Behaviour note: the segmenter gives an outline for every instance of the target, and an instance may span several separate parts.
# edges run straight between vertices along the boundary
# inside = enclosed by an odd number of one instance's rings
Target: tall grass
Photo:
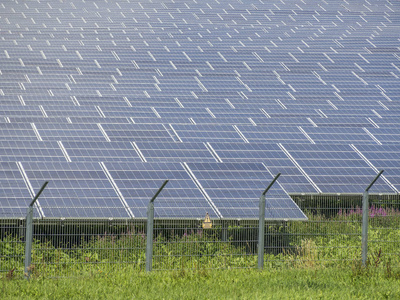
[[[340,268],[336,267],[315,269],[311,268],[278,270],[270,269],[260,272],[256,270],[194,270],[164,271],[149,273],[134,270],[128,266],[118,270],[106,269],[78,277],[51,279],[43,277],[35,277],[28,281],[9,278],[4,277],[0,279],[0,287],[1,299],[400,299],[400,270],[391,266],[381,265],[364,268],[356,264],[351,268]]]

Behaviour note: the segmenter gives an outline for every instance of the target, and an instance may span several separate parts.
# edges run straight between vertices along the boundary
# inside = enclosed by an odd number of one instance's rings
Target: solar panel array
[[[344,0],[184,0],[24,1],[17,0],[0,3],[0,204],[1,216],[23,216],[30,200],[46,179],[51,181],[36,206],[36,217],[142,218],[146,216],[147,203],[165,179],[171,180],[155,202],[156,216],[167,218],[201,218],[208,212],[212,218],[256,218],[258,214],[258,197],[276,173],[283,173],[278,182],[268,194],[266,215],[268,219],[305,219],[304,215],[289,197],[289,193],[361,193],[380,169],[386,169],[384,175],[370,191],[378,193],[398,193],[400,189],[399,157],[400,117],[400,3],[395,1],[365,0],[348,1]]]

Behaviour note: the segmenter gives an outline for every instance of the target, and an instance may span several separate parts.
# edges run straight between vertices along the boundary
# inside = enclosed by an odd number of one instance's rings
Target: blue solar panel
[[[269,170],[273,175],[283,171],[283,176],[279,177],[279,182],[288,193],[316,193],[318,192],[290,159],[277,144],[264,144],[248,143],[244,144],[222,143],[211,143],[211,146],[215,151],[221,161],[226,162],[262,162],[265,168]]]
[[[394,192],[399,192],[398,188],[400,183],[400,159],[400,150],[398,145],[357,145],[353,146],[355,150],[359,151],[377,170],[385,170],[382,176],[385,182],[391,187]]]
[[[37,162],[33,163],[25,163],[21,164],[26,176],[27,180],[32,187],[34,191],[39,190],[44,181],[50,181],[49,185],[40,197],[40,204],[42,208],[43,217],[68,217],[91,218],[108,218],[113,217],[118,218],[127,218],[131,216],[129,209],[125,204],[122,197],[119,197],[101,164],[88,162],[82,163],[65,162],[61,163],[44,163]]]
[[[166,179],[170,179],[170,181],[159,196],[155,202],[155,216],[161,218],[203,218],[207,212],[214,218],[220,217],[217,211],[209,199],[205,197],[192,178],[190,173],[179,163],[114,163],[112,164],[105,164],[108,170],[115,183],[133,214],[137,218],[145,218],[148,204],[151,198]]]
[[[214,156],[212,150],[210,150],[208,145],[201,143],[146,143],[140,142],[136,144],[138,148],[139,148],[144,159],[145,160],[150,162],[155,161],[162,162],[160,161],[171,162],[200,162],[198,161],[207,162],[214,162],[218,161],[218,158]]]
[[[27,207],[30,203],[32,194],[29,193],[26,183],[24,179],[23,172],[21,169],[20,164],[13,162],[2,162],[0,165],[0,179],[2,187],[0,193],[0,199],[1,203],[0,210],[0,218],[20,217],[26,214],[27,210]],[[36,204],[34,211],[35,216],[40,216],[37,205]]]
[[[376,176],[377,170],[366,161],[355,151],[350,146],[346,145],[283,145],[293,159],[322,193],[359,193],[367,187],[372,179]],[[380,193],[389,193],[393,192],[390,183],[380,180],[371,188],[371,192]]]
[[[377,0],[344,2],[311,0],[298,2],[273,0],[256,2],[223,0],[209,2],[199,1],[82,1],[3,2],[0,14],[1,41],[0,46],[0,170],[5,193],[0,201],[3,212],[14,216],[23,215],[23,208],[45,179],[50,181],[36,214],[42,217],[144,217],[148,200],[166,178],[171,180],[156,204],[156,215],[165,218],[201,218],[207,211],[215,218],[257,218],[258,195],[277,172],[283,173],[268,199],[267,219],[305,218],[287,195],[293,193],[361,193],[380,168],[388,170],[371,192],[398,193],[400,185],[397,169],[400,121],[400,44],[397,31],[399,4],[390,2],[384,4]]]
[[[250,163],[227,163],[223,164],[211,163],[187,163],[188,166],[200,184],[224,218],[257,218],[259,197],[268,184],[273,178],[262,164]],[[276,185],[270,191],[266,198],[266,219],[305,219],[304,214],[299,210],[297,206],[280,186]]]
[[[6,141],[0,141],[0,157],[3,162],[10,161],[8,162],[23,161],[56,161],[65,162],[66,159],[60,147],[56,142],[24,141],[17,141],[10,140]]]
[[[62,143],[61,147],[63,147],[64,153],[66,156],[67,160],[76,161],[106,161],[110,162],[115,161],[131,161],[129,162],[137,161],[141,161],[139,154],[135,151],[134,147],[131,143],[123,142],[83,142],[67,141]]]

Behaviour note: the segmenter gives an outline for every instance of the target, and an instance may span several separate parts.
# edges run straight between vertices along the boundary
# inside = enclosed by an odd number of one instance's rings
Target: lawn
[[[363,268],[356,264],[350,268],[322,268],[280,269],[259,271],[254,269],[229,270],[162,271],[149,273],[134,271],[130,269],[109,271],[98,270],[90,276],[66,278],[32,278],[29,282],[20,278],[8,278],[4,275],[0,282],[1,299],[400,299],[400,269],[387,265],[383,266]]]

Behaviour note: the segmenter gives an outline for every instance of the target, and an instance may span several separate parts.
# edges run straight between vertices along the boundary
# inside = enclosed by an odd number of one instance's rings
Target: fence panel
[[[153,270],[190,269],[194,269],[243,268],[253,268],[257,266],[257,244],[258,222],[232,221],[213,220],[211,228],[205,230],[202,226],[202,220],[182,220],[178,221],[164,220],[156,220],[154,230]]]
[[[18,276],[22,276],[24,271],[25,243],[25,219],[6,219],[6,215],[4,219],[0,219],[0,272],[7,278]]]
[[[98,274],[119,268],[130,267],[139,270],[144,269],[146,236],[146,225],[144,220],[125,220],[35,220],[33,234],[34,240],[32,250],[32,274],[38,276],[57,277]]]
[[[338,264],[347,265],[355,261],[361,260],[361,227],[362,216],[361,211],[362,199],[362,195],[297,195],[292,197],[300,207],[306,214],[309,220],[304,222],[298,222],[296,221],[268,223],[266,231],[265,267],[311,267],[337,265]]]
[[[400,263],[400,202],[399,195],[377,195],[370,198],[369,222],[368,243],[368,250],[370,263],[374,264],[378,264],[384,261],[399,265]]]

